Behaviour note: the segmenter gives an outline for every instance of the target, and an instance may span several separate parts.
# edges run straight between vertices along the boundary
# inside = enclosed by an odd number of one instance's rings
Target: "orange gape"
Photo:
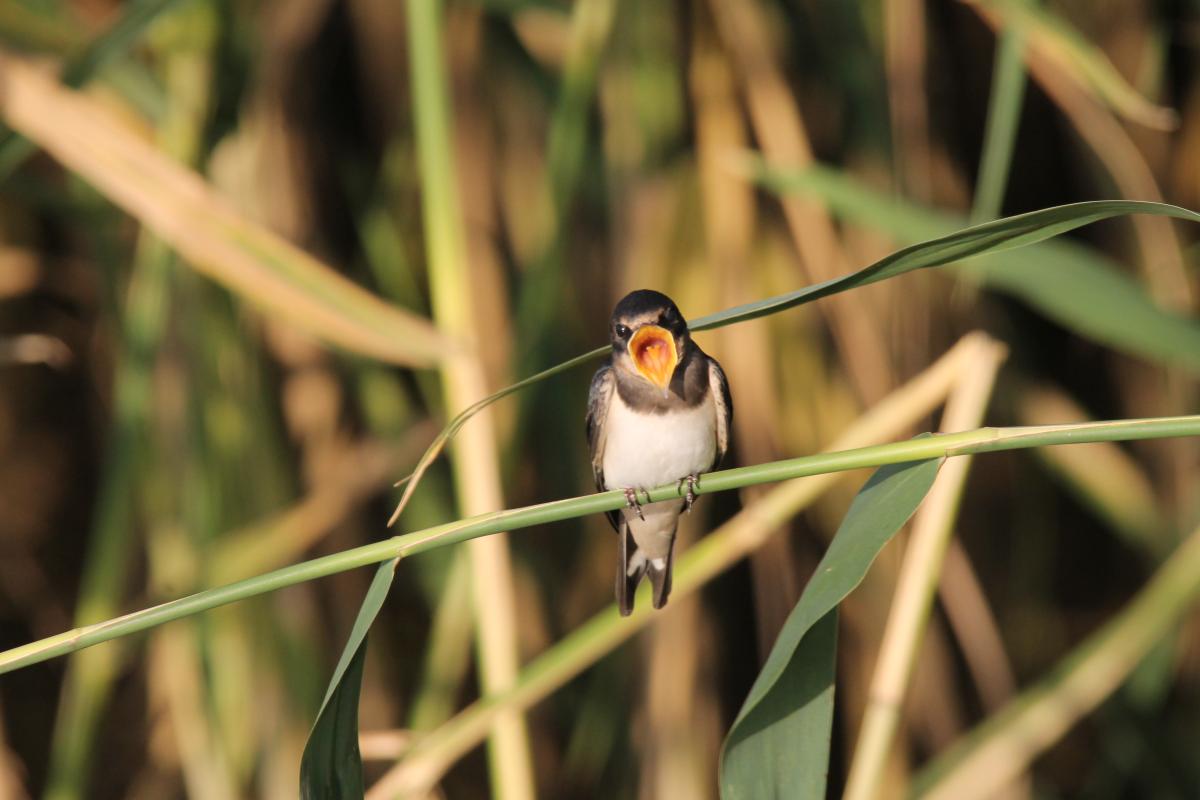
[[[630,341],[629,346],[630,355],[638,371],[646,378],[662,389],[667,389],[678,362],[674,339],[670,332],[656,325],[645,325],[638,329]]]

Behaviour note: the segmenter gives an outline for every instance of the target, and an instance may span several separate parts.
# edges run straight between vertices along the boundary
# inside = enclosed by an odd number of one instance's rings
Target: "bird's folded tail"
[[[618,554],[618,564],[616,574],[616,596],[621,616],[629,616],[632,612],[636,589],[646,569],[646,561],[643,554],[639,551],[626,522],[622,519],[618,532],[619,541]]]
[[[666,604],[672,587],[673,545],[669,550],[666,558],[647,559],[633,538],[627,522],[622,521],[619,532],[618,563],[616,578],[616,596],[621,616],[629,616],[633,611],[636,589],[644,575],[650,578],[652,588],[652,600],[654,609],[660,609]]]
[[[646,573],[651,582],[653,593],[653,607],[660,610],[666,604],[672,588],[673,557],[674,549],[673,546],[665,559],[654,559],[647,562]]]

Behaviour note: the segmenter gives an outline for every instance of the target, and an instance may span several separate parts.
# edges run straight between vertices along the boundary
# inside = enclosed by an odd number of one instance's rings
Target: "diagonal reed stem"
[[[487,513],[332,554],[221,587],[217,587],[93,625],[80,627],[0,653],[0,674],[225,605],[307,581],[394,558],[403,557],[505,531],[520,529],[618,509],[626,505],[623,491],[615,490],[513,509]],[[1185,416],[1058,425],[999,428],[990,427],[954,434],[940,434],[913,440],[800,457],[710,473],[695,487],[698,495],[824,473],[837,472],[933,458],[1100,441],[1125,441],[1200,435],[1200,415]],[[680,498],[680,487],[673,483],[650,489],[649,503]]]
[[[1073,650],[1041,678],[999,712],[990,717],[932,760],[915,778],[911,796],[941,800],[971,800],[994,796],[1029,767],[1035,758],[1059,741],[1074,725],[1118,689],[1147,654],[1195,605],[1200,596],[1200,527],[1177,548],[1143,588],[1120,612]]]

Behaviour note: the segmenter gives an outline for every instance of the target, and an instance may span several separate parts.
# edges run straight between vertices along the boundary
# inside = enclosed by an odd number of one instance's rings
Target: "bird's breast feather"
[[[614,397],[606,423],[606,439],[603,461],[604,480],[608,488],[638,487],[646,488],[674,481],[691,474],[702,472],[711,468],[715,457],[715,412],[712,402],[703,402],[693,407],[661,413],[641,413],[631,408],[618,397]]]

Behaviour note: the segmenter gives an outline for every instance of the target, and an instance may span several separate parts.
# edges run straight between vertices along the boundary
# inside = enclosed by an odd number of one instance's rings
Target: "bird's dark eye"
[[[615,329],[618,337],[624,339],[629,337],[631,333],[631,329],[627,326],[622,324],[618,324]]]

